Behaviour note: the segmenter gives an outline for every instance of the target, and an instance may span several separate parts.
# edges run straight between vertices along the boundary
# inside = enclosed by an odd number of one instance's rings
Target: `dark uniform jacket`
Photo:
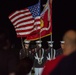
[[[34,55],[31,49],[21,49],[19,53],[20,59],[22,59],[26,57],[28,57],[32,59],[34,59]]]
[[[38,62],[38,59],[35,58],[34,61],[34,66],[35,68],[39,68],[43,67],[46,61],[46,59],[45,52],[43,48],[36,48],[35,54],[34,57],[37,57],[37,55],[39,59],[40,58],[39,55],[39,50],[41,50],[41,56],[43,56],[43,60],[42,58],[41,63]]]
[[[55,58],[56,54],[56,50],[50,47],[47,49],[46,50],[46,56],[48,60],[50,57],[51,60]]]
[[[56,50],[56,57],[62,55],[63,53],[63,52],[62,48],[60,48]]]

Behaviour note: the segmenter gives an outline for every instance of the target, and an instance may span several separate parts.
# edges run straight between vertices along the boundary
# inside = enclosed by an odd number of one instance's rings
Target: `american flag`
[[[41,17],[41,28],[38,35],[38,32],[34,34],[31,34],[25,39],[30,40],[36,40],[42,38],[43,38],[52,34],[52,7],[51,9],[52,4],[50,4],[49,0],[48,0],[44,9],[40,15]]]
[[[26,37],[30,34],[36,31],[40,30],[40,3],[38,2],[37,4],[30,6],[22,10],[18,10],[12,13],[9,17],[9,18],[13,24],[17,34],[17,37]]]

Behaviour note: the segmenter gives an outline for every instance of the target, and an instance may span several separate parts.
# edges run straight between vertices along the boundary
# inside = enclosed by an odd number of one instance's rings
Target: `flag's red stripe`
[[[34,25],[34,23],[30,23],[32,24],[24,25],[17,27],[15,25],[15,28],[22,28],[32,26],[37,27],[35,26],[40,26],[40,24],[38,24]]]
[[[24,25],[18,27],[14,26],[17,28],[19,28],[28,27],[34,25],[34,23],[30,23],[32,24]]]
[[[10,17],[12,14],[13,16],[9,19],[15,18],[13,17],[17,16],[21,14],[24,14],[30,12],[29,10],[28,11],[20,12],[20,11],[16,11],[17,13],[18,12],[18,13],[14,15],[13,14],[16,12],[12,13],[9,17]]]
[[[22,35],[19,35],[19,34],[18,32],[17,37],[21,37],[22,36],[22,37],[26,37],[30,35],[31,34]],[[31,33],[32,34],[36,34],[36,33],[40,31],[41,30],[37,30]],[[39,33],[38,34],[39,36]],[[29,38],[30,38],[30,37],[29,36]],[[32,39],[33,39],[33,38],[32,37]]]
[[[34,29],[34,26],[33,28],[26,30],[18,30],[15,32],[26,32],[30,31]]]
[[[19,20],[23,18],[29,17],[33,15],[30,14],[28,15],[22,16],[13,21],[13,23],[14,23]],[[14,18],[17,17],[16,15]],[[11,21],[13,19],[12,17]],[[18,14],[18,16],[19,16],[19,15]]]
[[[30,20],[24,20],[19,22],[15,25],[13,26],[16,26],[22,23],[25,23],[26,21],[26,23],[30,21],[33,21],[33,19],[28,19]],[[30,24],[31,24],[31,23],[30,22]]]

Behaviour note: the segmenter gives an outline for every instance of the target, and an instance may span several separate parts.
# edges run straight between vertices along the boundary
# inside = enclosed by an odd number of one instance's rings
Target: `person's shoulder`
[[[56,66],[64,57],[65,56],[61,55],[59,56],[55,59],[51,60],[49,60],[45,63],[45,67],[48,68],[52,67],[50,68],[52,69],[56,67]]]
[[[57,56],[56,59],[50,60],[47,61],[45,65],[48,65],[52,63],[60,60],[66,56],[61,55],[59,56]]]
[[[45,63],[43,73],[42,71],[42,75],[45,75],[43,74],[47,75],[54,70],[54,69],[58,64],[64,56],[62,55],[58,56],[56,59],[50,60],[49,60]]]
[[[64,55],[61,55],[57,56],[55,60],[59,60],[65,57]]]

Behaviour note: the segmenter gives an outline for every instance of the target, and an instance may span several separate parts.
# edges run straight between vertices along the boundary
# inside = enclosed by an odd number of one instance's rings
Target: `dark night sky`
[[[61,40],[63,33],[69,29],[76,29],[75,21],[76,19],[74,19],[76,13],[75,10],[75,5],[73,1],[74,0],[68,1],[70,0],[53,0],[53,13],[52,11],[53,15],[52,16],[53,20],[52,18],[53,22],[52,20],[53,28],[53,40],[55,41],[54,45],[54,49],[55,47],[56,49],[60,47],[60,42],[59,41]],[[34,4],[38,2],[38,0],[0,0],[0,24],[1,26],[0,27],[4,27],[3,28],[8,30],[10,36],[13,43],[15,42],[19,47],[20,39],[16,38],[16,34],[14,28],[12,24],[8,18],[8,15],[15,11],[16,10],[22,9],[29,6]],[[47,42],[44,40],[49,40],[50,38],[50,36],[47,37],[42,39],[44,42]],[[41,0],[41,5],[42,5],[46,3],[46,0]],[[43,43],[44,48],[46,43]]]

